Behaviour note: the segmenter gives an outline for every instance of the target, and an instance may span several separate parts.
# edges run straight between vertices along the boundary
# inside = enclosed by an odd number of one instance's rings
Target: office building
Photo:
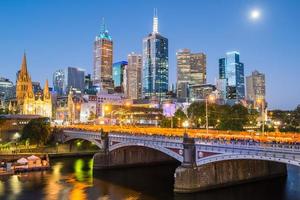
[[[158,29],[158,22],[157,11],[155,11],[153,21],[153,31],[147,37],[143,39],[143,79],[142,77],[143,96],[146,98],[156,98],[160,101],[165,97],[168,90],[168,82],[169,78],[168,73],[169,73],[168,58],[168,39],[159,34]]]
[[[124,93],[124,75],[125,69],[128,64],[128,62],[126,61],[121,61],[113,64],[113,75],[114,87],[114,91],[118,93]]]
[[[109,34],[103,21],[102,27],[102,31],[101,29],[100,35],[96,36],[96,38],[94,42],[94,63],[93,80],[93,84],[97,86],[99,90],[106,90],[110,92],[114,90],[112,75],[113,50],[113,42],[112,38]]]
[[[245,90],[244,69],[244,64],[240,62],[240,56],[239,52],[235,51],[231,51],[233,52],[228,52],[226,53],[226,57],[224,58],[219,59],[219,79],[223,79],[226,83],[226,91],[222,92],[226,94],[226,103],[231,104],[237,103],[245,99]]]
[[[183,49],[178,51],[176,55],[177,59],[177,98],[186,100],[189,96],[188,92],[189,90],[189,86],[194,85],[201,85],[206,83],[206,55],[203,53],[193,53],[188,49]]]
[[[251,75],[246,77],[246,82],[247,100],[251,102],[252,102],[255,107],[260,106],[257,104],[262,103],[263,100],[265,102],[266,89],[265,86],[265,74],[261,73],[257,71],[253,71]]]
[[[128,55],[128,65],[126,71],[126,91],[125,95],[127,98],[134,99],[141,99],[142,97],[142,56],[138,54],[134,53],[132,53]]]

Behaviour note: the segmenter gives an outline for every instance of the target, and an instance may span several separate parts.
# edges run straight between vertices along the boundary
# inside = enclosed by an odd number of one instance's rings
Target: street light
[[[208,102],[214,102],[215,101],[215,97],[212,95],[208,95],[206,99],[205,98],[206,108],[206,134],[208,134],[208,127],[209,129],[208,125],[209,127],[208,120]]]
[[[264,115],[265,105],[264,106],[265,102],[264,99],[260,98],[262,99],[257,99],[257,103],[261,106],[261,115],[262,129],[262,133],[264,136],[265,124],[265,115],[264,117],[265,113]]]
[[[189,127],[189,123],[188,120],[185,120],[182,125],[185,129],[185,134],[187,134],[187,128]]]

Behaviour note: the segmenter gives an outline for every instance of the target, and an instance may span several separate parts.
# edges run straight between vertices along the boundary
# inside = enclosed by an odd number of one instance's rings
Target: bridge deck
[[[194,138],[198,138],[202,140],[215,140],[227,142],[238,141],[250,141],[258,143],[271,143],[276,144],[280,143],[287,144],[293,144],[300,145],[300,134],[294,133],[277,133],[273,132],[267,133],[263,135],[258,133],[248,132],[230,131],[226,131],[210,130],[207,135],[206,130],[200,129],[188,129],[186,130],[182,128],[173,128],[145,127],[121,126],[94,125],[72,125],[70,126],[62,126],[62,128],[92,132],[99,132],[102,130],[110,133],[115,132],[120,134],[121,133],[129,135],[158,135],[171,137],[182,137],[185,130],[189,136]]]

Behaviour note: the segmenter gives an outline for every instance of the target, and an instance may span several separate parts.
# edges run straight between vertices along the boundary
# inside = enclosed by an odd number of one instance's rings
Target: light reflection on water
[[[290,167],[288,180],[272,180],[223,189],[188,195],[174,195],[172,191],[173,187],[173,176],[176,165],[145,168],[128,169],[104,171],[97,171],[93,172],[92,168],[93,164],[93,160],[89,157],[84,157],[80,158],[52,159],[52,169],[48,171],[27,173],[5,177],[0,177],[0,200],[13,199],[44,199],[48,200],[61,199],[78,199],[117,200],[121,199],[130,200],[150,200],[159,199],[192,200],[197,199],[206,200],[241,199],[245,200],[268,199],[286,199],[284,200],[300,199],[300,169],[296,167]]]

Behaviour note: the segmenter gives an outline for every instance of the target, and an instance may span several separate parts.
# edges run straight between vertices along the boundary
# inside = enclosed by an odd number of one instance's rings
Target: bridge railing
[[[212,145],[221,147],[232,148],[254,149],[271,150],[277,150],[291,152],[299,152],[300,154],[300,144],[286,144],[278,143],[280,144],[272,143],[261,143],[250,141],[233,141],[229,142],[227,141],[209,140],[195,139],[196,144],[213,146]]]

